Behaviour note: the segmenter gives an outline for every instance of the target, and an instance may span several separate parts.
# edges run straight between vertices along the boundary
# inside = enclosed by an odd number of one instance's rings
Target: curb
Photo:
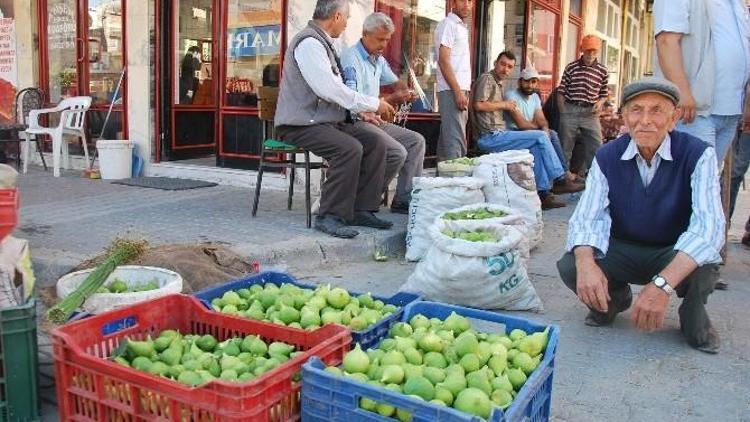
[[[354,239],[338,239],[330,237],[311,238],[310,236],[300,236],[284,241],[263,245],[247,243],[224,245],[229,249],[245,258],[258,261],[262,269],[266,267],[276,267],[299,266],[301,262],[308,268],[316,268],[322,266],[371,259],[375,250],[389,256],[404,255],[406,230],[391,230],[366,233],[361,233]],[[31,251],[33,267],[37,282],[37,287],[54,287],[59,278],[91,256],[54,249],[38,248]]]

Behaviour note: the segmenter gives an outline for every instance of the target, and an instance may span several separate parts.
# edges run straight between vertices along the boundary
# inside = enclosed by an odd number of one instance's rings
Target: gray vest
[[[322,31],[314,22],[310,21],[307,27],[298,33],[291,42],[285,54],[283,70],[274,122],[275,126],[289,125],[294,126],[308,126],[325,123],[336,123],[346,121],[346,110],[337,104],[329,102],[317,96],[305,80],[294,57],[294,52],[300,42],[309,37],[316,38],[326,49],[331,66],[331,70],[337,77],[341,77],[340,68],[337,62],[337,55]]]

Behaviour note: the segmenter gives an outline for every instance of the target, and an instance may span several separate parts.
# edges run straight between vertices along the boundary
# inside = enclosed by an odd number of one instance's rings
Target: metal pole
[[[104,121],[102,126],[98,140],[102,139],[110,117],[113,109],[114,104],[117,100],[126,71],[126,67],[123,67],[122,71],[115,90],[111,101]],[[98,149],[97,151],[95,147],[95,152],[92,156],[89,168],[92,168],[98,154]]]

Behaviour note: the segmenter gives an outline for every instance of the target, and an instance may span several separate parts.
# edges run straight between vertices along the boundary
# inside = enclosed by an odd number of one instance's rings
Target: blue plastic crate
[[[483,420],[454,409],[414,399],[404,395],[366,384],[344,377],[334,375],[324,371],[325,365],[318,359],[312,358],[303,366],[302,387],[302,422],[321,422],[338,421],[342,422],[361,421],[386,422],[394,420],[359,408],[360,398],[364,397],[403,409],[411,413],[413,422],[477,422]],[[496,408],[488,419],[492,422],[511,421],[528,421],[539,422],[549,420],[555,355],[559,338],[559,327],[551,325],[548,344],[544,356],[537,369],[533,372],[512,402],[511,406],[504,411]],[[408,321],[413,315],[422,314],[430,318],[446,319],[453,311],[472,320],[472,324],[478,329],[476,322],[484,322],[504,325],[507,331],[518,328],[530,333],[543,331],[547,326],[524,319],[476,309],[460,307],[433,302],[417,302],[406,307],[402,321]]]
[[[420,300],[420,296],[410,293],[401,292],[389,298],[373,295],[373,299],[378,299],[387,304],[392,304],[398,308],[395,312],[362,331],[352,331],[353,343],[359,343],[363,349],[374,347],[381,339],[386,336],[391,326],[400,319],[406,305]],[[199,299],[210,309],[212,309],[210,302],[215,298],[220,297],[227,291],[236,290],[258,284],[272,283],[278,285],[289,283],[302,288],[314,289],[318,286],[300,283],[290,274],[268,271],[225,283],[220,285],[205,289],[193,294]],[[348,291],[352,295],[359,295],[360,293]]]

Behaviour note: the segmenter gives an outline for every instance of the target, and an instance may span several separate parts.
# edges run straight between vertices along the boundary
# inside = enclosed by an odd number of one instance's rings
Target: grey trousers
[[[398,173],[398,179],[395,194],[393,198],[393,203],[409,203],[413,184],[412,179],[421,176],[423,168],[425,149],[425,138],[417,132],[402,127],[391,123],[386,123],[376,127],[382,131],[387,145],[386,156],[385,182],[384,187],[385,189]]]
[[[440,133],[437,146],[437,155],[439,161],[449,160],[466,156],[467,151],[466,138],[466,128],[468,117],[468,110],[458,110],[455,103],[455,95],[452,89],[438,92],[439,113],[441,120]],[[465,95],[470,95],[466,91]]]
[[[652,277],[665,268],[677,253],[672,246],[660,247],[648,246],[610,238],[609,248],[605,257],[596,261],[606,275],[611,299],[609,306],[618,306],[627,297],[630,290],[630,284],[644,285],[650,282]],[[676,289],[677,296],[683,299],[678,311],[681,329],[688,343],[694,346],[700,346],[707,342],[707,333],[711,323],[705,308],[708,296],[712,293],[719,274],[717,264],[708,264],[698,268],[685,279]],[[556,263],[561,278],[565,285],[576,293],[576,275],[575,258],[572,253],[567,253]]]
[[[566,102],[560,112],[559,129],[558,133],[570,171],[580,174],[585,174],[588,170],[598,149],[602,142],[602,133],[598,115],[592,114],[592,107],[584,107]],[[580,142],[580,147],[576,148],[576,142]],[[573,157],[574,147],[577,156]]]
[[[329,169],[321,190],[319,216],[332,215],[348,221],[353,219],[354,211],[378,211],[381,199],[385,172],[386,145],[379,130],[365,126],[347,123],[323,124],[299,127],[282,126],[276,129],[283,141],[306,149],[327,160],[329,164]]]

